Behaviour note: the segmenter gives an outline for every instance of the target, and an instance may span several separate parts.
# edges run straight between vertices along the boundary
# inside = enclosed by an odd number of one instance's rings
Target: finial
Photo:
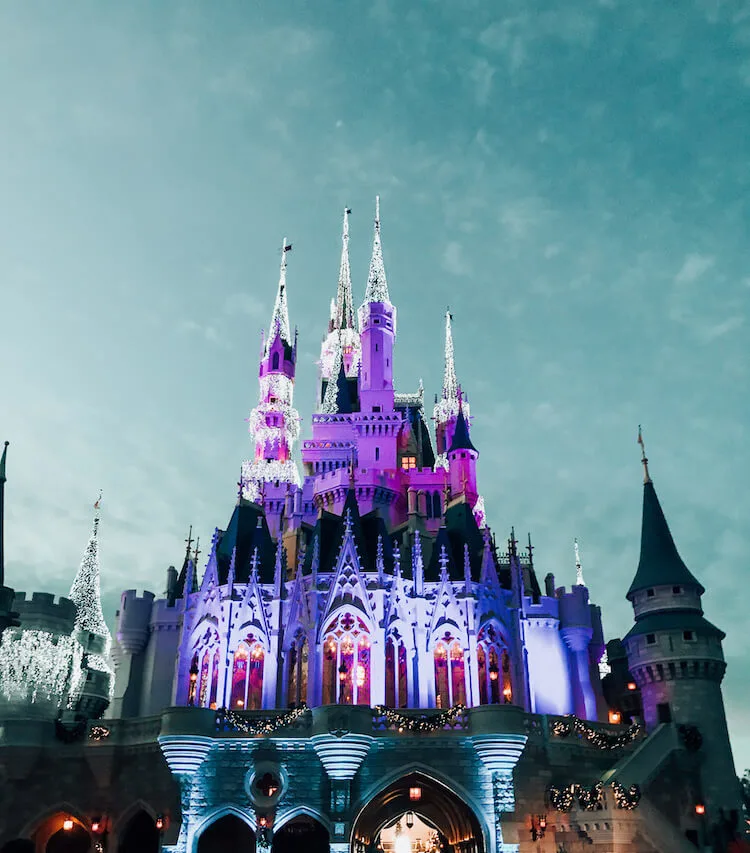
[[[445,317],[445,357],[443,388],[443,399],[448,400],[460,399],[460,390],[458,384],[455,367],[455,360],[454,347],[452,335],[452,324],[453,316],[447,307]]]
[[[95,537],[98,533],[98,528],[100,520],[100,510],[102,498],[102,492],[100,489],[99,495],[93,506],[94,511],[93,526],[93,534]]]
[[[194,564],[197,570],[197,568],[199,555],[202,553],[199,548],[200,538],[197,536],[195,544],[195,549],[193,553],[193,558]]]
[[[509,550],[509,555],[513,557],[517,557],[517,541],[515,537],[515,533],[514,526],[512,526],[510,538],[508,542]]]
[[[576,586],[586,586],[583,578],[582,567],[580,557],[578,542],[577,538],[574,538],[574,546],[576,570]]]
[[[528,554],[529,563],[533,568],[533,554],[534,548],[532,545],[531,535],[529,531],[528,536],[527,552]]]
[[[644,469],[644,485],[651,482],[648,466],[648,460],[645,453],[645,447],[642,435],[642,429],[639,423],[638,430],[638,442],[641,447],[641,459]]]
[[[243,497],[245,483],[242,467],[240,473],[240,478],[236,484],[238,488],[237,499],[239,504]]]
[[[0,482],[4,483],[7,480],[6,475],[6,468],[7,448],[9,445],[9,441],[5,440],[4,445],[3,452],[0,458]]]
[[[189,527],[189,534],[186,540],[184,540],[186,544],[186,557],[189,557],[192,544],[193,541],[192,536],[192,523]]]

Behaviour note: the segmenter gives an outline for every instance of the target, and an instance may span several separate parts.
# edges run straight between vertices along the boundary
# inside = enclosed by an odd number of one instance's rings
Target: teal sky
[[[381,193],[385,263],[399,318],[396,370],[400,391],[415,390],[421,376],[430,399],[442,380],[442,312],[454,310],[458,376],[469,395],[489,520],[502,540],[510,528],[532,532],[540,576],[552,570],[561,584],[575,581],[572,540],[577,535],[591,598],[602,606],[608,638],[627,632],[633,614],[624,597],[638,559],[641,495],[637,424],[642,423],[654,481],[682,556],[706,587],[706,616],[728,632],[726,699],[739,772],[750,765],[746,582],[750,552],[748,343],[750,158],[750,14],[744,0],[656,4],[642,0],[512,0],[405,3],[228,2],[8,2],[0,7],[0,438],[10,439],[7,496],[8,583],[17,588],[67,593],[89,534],[91,504],[104,489],[102,537],[105,608],[111,618],[122,587],[163,589],[166,565],[180,562],[189,523],[205,542],[231,515],[240,463],[251,452],[244,419],[257,399],[259,328],[267,323],[275,293],[281,237],[294,243],[288,272],[290,315],[301,331],[296,401],[308,436],[316,358],[337,279],[341,212],[351,206],[352,266],[357,299],[364,293],[375,193]]]

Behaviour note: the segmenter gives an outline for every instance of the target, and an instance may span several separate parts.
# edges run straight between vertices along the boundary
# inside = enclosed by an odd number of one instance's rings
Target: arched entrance
[[[235,815],[229,814],[220,818],[204,829],[199,838],[197,853],[255,853],[256,847],[255,836],[252,830],[245,822]]]
[[[117,853],[159,853],[159,832],[156,828],[154,819],[144,810],[139,810],[128,822],[121,835]]]
[[[393,846],[397,838],[412,838],[408,848],[404,839],[398,843],[405,849],[414,849],[418,832],[423,847],[429,851],[431,847],[444,853],[484,853],[485,848],[481,826],[472,809],[450,789],[422,773],[413,773],[400,778],[375,795],[362,809],[355,821],[353,831],[353,850],[357,853],[379,853],[379,845],[385,841],[395,853],[399,853],[398,846]]]
[[[88,853],[91,849],[91,839],[89,834],[84,827],[77,823],[73,823],[72,827],[68,829],[63,828],[54,833],[47,842],[45,849],[45,853]]]
[[[300,815],[282,826],[279,830],[274,832],[272,849],[273,853],[298,853],[302,851],[306,853],[329,853],[329,835],[326,829],[315,819],[306,815]]]

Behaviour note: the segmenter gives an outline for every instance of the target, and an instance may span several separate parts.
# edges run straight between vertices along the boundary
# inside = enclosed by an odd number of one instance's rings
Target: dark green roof
[[[646,614],[636,621],[635,625],[623,639],[628,639],[636,636],[663,631],[680,631],[691,630],[696,632],[715,636],[722,640],[725,636],[724,632],[706,620],[700,612],[687,610],[672,610]]]
[[[700,595],[706,591],[688,569],[679,555],[654,488],[653,483],[649,480],[644,485],[640,558],[636,574],[627,593],[628,600],[638,591],[659,586],[676,585],[691,586],[698,589]]]
[[[468,426],[463,412],[463,408],[460,406],[451,445],[448,452],[452,452],[458,450],[470,450],[478,454],[478,452],[472,443],[469,434]]]

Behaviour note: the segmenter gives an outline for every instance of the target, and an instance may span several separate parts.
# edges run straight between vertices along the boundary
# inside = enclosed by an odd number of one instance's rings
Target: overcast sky
[[[123,587],[162,591],[167,565],[180,562],[189,523],[206,543],[232,512],[240,463],[251,452],[244,421],[257,398],[258,333],[272,310],[282,236],[294,243],[288,272],[290,316],[301,332],[296,399],[308,437],[317,356],[337,278],[341,212],[350,205],[352,266],[357,300],[365,290],[375,193],[382,196],[383,243],[391,296],[399,311],[396,369],[399,391],[415,390],[422,376],[429,400],[441,384],[444,307],[453,309],[458,375],[470,398],[489,521],[502,541],[513,523],[521,537],[531,530],[540,577],[552,570],[561,584],[575,581],[572,540],[577,535],[591,598],[603,607],[606,636],[622,636],[633,618],[624,596],[637,565],[642,487],[636,434],[642,422],[653,479],[684,560],[706,587],[705,615],[727,632],[726,702],[739,771],[750,765],[746,580],[750,553],[748,396],[750,13],[744,0],[691,0],[667,5],[637,0],[533,0],[425,2],[228,2],[27,2],[0,4],[0,439],[9,439],[6,534],[8,583],[18,589],[67,593],[89,535],[91,504],[103,488],[102,554],[105,609],[111,619]]]

